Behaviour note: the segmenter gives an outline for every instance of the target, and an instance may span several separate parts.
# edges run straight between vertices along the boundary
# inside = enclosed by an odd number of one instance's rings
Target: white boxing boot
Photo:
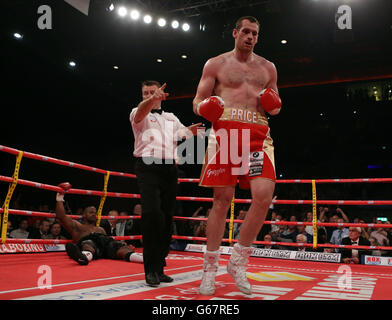
[[[231,256],[227,265],[227,270],[230,275],[234,278],[236,285],[239,290],[245,294],[250,295],[252,292],[252,288],[246,277],[246,266],[248,262],[249,257],[253,251],[253,247],[245,247],[236,242],[233,248]]]
[[[203,269],[203,273],[202,280],[199,290],[199,294],[204,295],[213,295],[215,291],[215,279],[219,264],[218,263],[220,255],[220,251],[206,251],[204,255]]]

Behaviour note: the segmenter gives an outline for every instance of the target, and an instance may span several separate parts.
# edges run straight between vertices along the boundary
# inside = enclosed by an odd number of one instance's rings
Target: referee
[[[159,82],[150,80],[142,82],[142,101],[130,112],[130,120],[135,140],[133,154],[136,158],[135,169],[141,198],[142,212],[141,222],[145,279],[147,284],[154,287],[158,286],[162,282],[173,282],[172,278],[164,274],[165,259],[168,254],[172,233],[172,220],[175,210],[177,187],[178,171],[176,163],[177,155],[177,143],[178,139],[190,138],[197,134],[202,136],[201,123],[185,127],[174,114],[162,111],[161,103],[169,94],[165,92],[166,83],[161,86]]]

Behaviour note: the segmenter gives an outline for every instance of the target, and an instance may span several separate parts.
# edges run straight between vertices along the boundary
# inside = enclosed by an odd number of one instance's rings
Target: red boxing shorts
[[[260,113],[238,108],[225,108],[221,117],[214,123],[209,136],[208,143],[200,178],[199,186],[210,187],[236,186],[238,179],[240,188],[249,189],[250,187],[249,181],[256,178],[264,178],[269,179],[275,182],[276,178],[275,172],[273,140],[270,136],[270,131],[266,116]]]

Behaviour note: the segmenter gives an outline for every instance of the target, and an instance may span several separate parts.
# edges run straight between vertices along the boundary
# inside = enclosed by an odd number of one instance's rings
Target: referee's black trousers
[[[135,165],[135,171],[137,178],[141,199],[142,211],[141,224],[141,228],[143,244],[143,257],[145,274],[152,272],[163,273],[163,269],[166,264],[165,259],[168,254],[171,241],[173,216],[175,211],[177,190],[178,170],[176,164],[159,164],[155,163],[149,164],[145,163],[142,158],[137,158]]]

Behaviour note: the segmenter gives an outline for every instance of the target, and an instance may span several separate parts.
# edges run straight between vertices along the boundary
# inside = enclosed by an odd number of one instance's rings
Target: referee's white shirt
[[[151,157],[161,159],[178,159],[177,152],[177,148],[178,136],[185,134],[186,128],[174,114],[162,111],[162,114],[150,112],[144,119],[137,123],[135,123],[135,116],[138,108],[136,107],[130,112],[130,120],[133,132],[135,138],[133,155],[136,157]]]

